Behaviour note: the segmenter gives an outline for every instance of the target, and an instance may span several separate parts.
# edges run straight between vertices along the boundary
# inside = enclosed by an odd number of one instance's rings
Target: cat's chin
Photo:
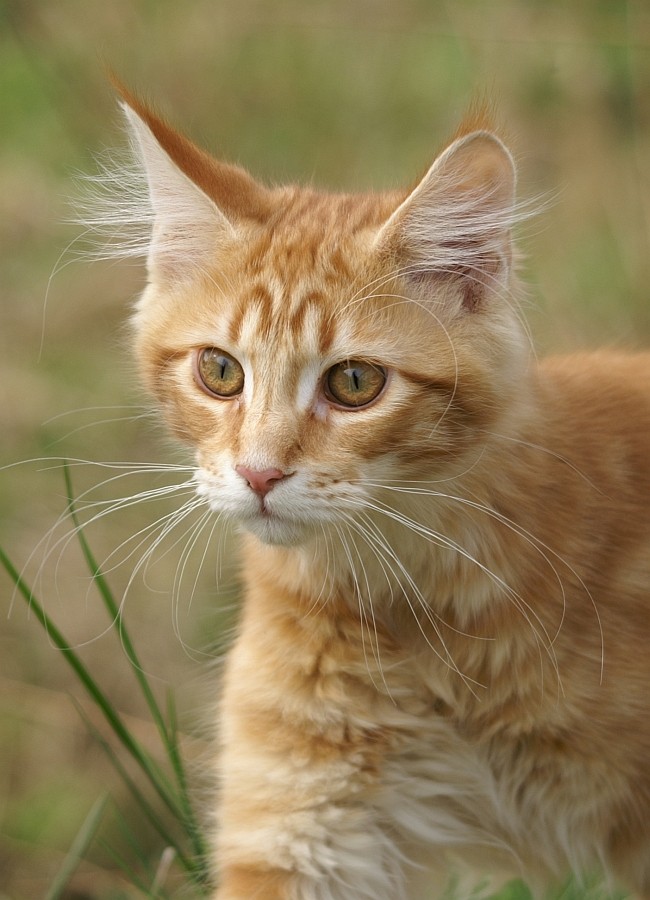
[[[301,545],[307,541],[311,530],[305,523],[283,520],[276,517],[266,516],[261,516],[239,521],[241,528],[254,536],[263,543],[268,545],[288,547]]]

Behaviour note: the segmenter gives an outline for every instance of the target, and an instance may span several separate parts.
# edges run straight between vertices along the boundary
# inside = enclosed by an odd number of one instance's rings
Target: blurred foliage
[[[46,463],[12,465],[21,460],[65,456],[100,461],[183,462],[185,452],[167,444],[136,385],[123,322],[144,277],[139,266],[79,261],[78,228],[67,223],[75,171],[94,171],[94,156],[125,139],[103,68],[108,65],[198,142],[270,181],[307,180],[333,188],[372,188],[408,183],[426,167],[475,96],[492,98],[518,161],[522,196],[541,198],[541,212],[520,235],[530,289],[527,311],[541,348],[565,350],[604,342],[642,347],[650,336],[650,252],[650,8],[644,0],[510,0],[439,2],[424,0],[334,0],[326,3],[291,0],[114,0],[103,4],[76,0],[0,0],[0,359],[2,455],[0,539],[80,652],[102,670],[116,703],[147,741],[151,726],[97,610],[78,549],[61,542],[44,565],[47,546],[39,543],[66,506],[61,474]],[[62,662],[22,607],[12,602],[12,585],[0,576],[8,617],[0,635],[0,894],[18,900],[44,896],[92,805],[108,785],[124,809],[129,802],[67,696],[84,705]],[[142,652],[144,669],[163,694],[174,683],[193,755],[204,753],[198,714],[211,690],[203,661],[216,655],[224,623],[218,605],[229,601],[227,572],[215,589],[216,553],[187,562],[179,599],[171,590],[182,548],[169,546],[132,585],[128,579],[138,558],[137,543],[122,544],[174,505],[162,499],[160,508],[147,505],[99,520],[90,535],[100,559],[110,558],[111,578]],[[130,897],[110,856],[96,846],[68,898]],[[150,472],[96,489],[93,501],[164,484],[162,475]],[[87,467],[74,470],[78,494],[118,473]],[[162,849],[134,812],[130,825],[148,844],[152,860]],[[109,840],[128,847],[129,837],[116,817]],[[64,524],[49,542],[63,541]]]

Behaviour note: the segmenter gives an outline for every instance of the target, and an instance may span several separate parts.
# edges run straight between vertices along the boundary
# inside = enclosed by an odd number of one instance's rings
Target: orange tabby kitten
[[[227,662],[215,763],[221,784],[214,839],[218,900],[392,900],[427,896],[446,879],[424,871],[461,858],[484,872],[512,872],[542,886],[573,873],[604,872],[609,879],[650,898],[650,357],[603,352],[535,362],[520,317],[510,229],[519,217],[512,156],[480,120],[463,129],[411,191],[343,196],[296,187],[266,188],[241,169],[213,160],[128,95],[124,97],[133,142],[146,174],[153,227],[148,250],[149,283],[135,312],[136,348],[144,376],[176,433],[196,450],[196,489],[210,507],[239,523],[246,594],[238,636]]]

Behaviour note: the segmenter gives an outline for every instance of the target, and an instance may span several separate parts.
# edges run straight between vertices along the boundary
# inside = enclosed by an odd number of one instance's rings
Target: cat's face
[[[473,221],[466,254],[460,254],[458,223],[450,222],[446,241],[443,227],[432,223],[431,242],[440,244],[437,268],[420,259],[422,236],[405,242],[409,227],[420,229],[430,198],[414,195],[338,196],[291,189],[269,191],[246,181],[246,190],[259,191],[255,209],[231,209],[223,198],[218,206],[184,176],[153,137],[149,126],[131,113],[149,170],[156,223],[149,261],[151,280],[136,313],[137,351],[148,385],[161,403],[174,430],[197,450],[197,490],[214,510],[234,519],[267,544],[302,543],[332,523],[343,524],[369,512],[384,486],[457,474],[475,449],[479,435],[505,407],[521,354],[519,335],[507,295],[509,247],[502,224],[494,217],[483,241]],[[488,201],[496,196],[496,173],[505,179],[510,167],[508,154],[494,138],[483,136],[475,156],[489,156],[478,176],[488,180]],[[238,169],[230,180],[245,177]]]

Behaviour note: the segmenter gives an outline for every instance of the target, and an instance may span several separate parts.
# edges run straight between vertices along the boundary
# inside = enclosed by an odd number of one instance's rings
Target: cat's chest
[[[492,662],[495,655],[514,664],[516,654],[504,647],[499,654],[495,645],[469,634],[446,634],[441,622],[426,614],[420,621],[402,611],[393,616],[375,614],[340,603],[300,612],[290,607],[283,612],[265,594],[263,604],[258,596],[249,599],[242,645],[258,667],[276,681],[283,705],[292,707],[292,714],[300,718],[307,716],[312,722],[337,720],[393,734],[397,744],[417,738],[428,740],[429,731],[443,727],[476,739],[506,724],[515,729],[531,710],[530,697],[514,687],[518,679],[503,676],[502,668]]]
[[[269,672],[287,672],[287,688],[299,690],[300,699],[314,703],[316,718],[324,704],[332,706],[327,715],[366,719],[387,726],[420,732],[428,721],[442,718],[481,740],[504,727],[513,733],[526,729],[543,704],[557,700],[557,680],[552,655],[541,651],[535,633],[507,614],[507,607],[491,579],[475,566],[467,571],[456,553],[454,564],[439,553],[415,556],[406,579],[392,581],[380,567],[362,569],[357,578],[317,567],[313,557],[248,544],[245,625],[269,659]],[[470,615],[471,610],[490,607],[490,613]]]

